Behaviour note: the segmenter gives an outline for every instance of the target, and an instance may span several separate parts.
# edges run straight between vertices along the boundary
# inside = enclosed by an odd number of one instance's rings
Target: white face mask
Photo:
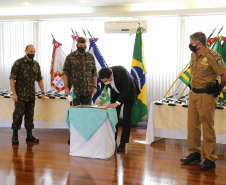
[[[110,81],[108,81],[103,84],[108,85],[110,84]]]

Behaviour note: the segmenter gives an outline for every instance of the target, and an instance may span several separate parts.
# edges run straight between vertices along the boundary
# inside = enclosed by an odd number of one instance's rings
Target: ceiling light
[[[30,4],[27,0],[24,4],[25,6],[29,6]]]

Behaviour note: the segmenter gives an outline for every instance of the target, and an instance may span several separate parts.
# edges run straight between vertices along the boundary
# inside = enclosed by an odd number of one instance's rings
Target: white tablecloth
[[[71,123],[70,126],[70,151],[69,155],[76,156],[84,157],[95,158],[105,159],[110,157],[114,154],[115,150],[115,135],[108,118],[92,136],[87,142],[74,127]]]
[[[155,105],[154,102],[151,105],[149,113],[148,123],[146,135],[146,139],[145,143],[150,144],[154,142],[155,141],[155,137],[167,138],[178,139],[187,139],[187,113],[188,109],[181,106],[183,105],[179,104],[176,104],[176,106],[167,106],[169,105],[165,103],[162,105]],[[216,109],[215,118],[215,125],[214,125],[216,133],[216,141],[217,143],[226,144],[226,109]]]

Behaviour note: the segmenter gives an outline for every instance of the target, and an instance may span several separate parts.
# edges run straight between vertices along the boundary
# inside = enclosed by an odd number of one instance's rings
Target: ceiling
[[[117,16],[115,17],[124,16],[140,16],[153,15],[176,14],[184,14],[183,11],[187,14],[200,13],[216,13],[225,12],[226,2],[225,0],[160,0],[0,0],[0,20],[15,19],[40,19],[65,18],[88,17],[100,17]]]

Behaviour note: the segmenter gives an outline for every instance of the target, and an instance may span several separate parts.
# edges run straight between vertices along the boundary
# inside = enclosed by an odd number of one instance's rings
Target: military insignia
[[[208,66],[208,63],[205,62],[207,62],[207,58],[206,57],[202,59],[204,60],[200,63],[202,64]]]
[[[218,59],[216,59],[217,64],[220,66],[223,64],[223,60],[220,58]]]
[[[212,50],[208,51],[214,56],[217,56],[218,54],[216,51]]]
[[[207,58],[205,57],[203,60],[204,63],[207,62]]]
[[[201,74],[204,74],[204,70],[202,68],[200,71]]]

